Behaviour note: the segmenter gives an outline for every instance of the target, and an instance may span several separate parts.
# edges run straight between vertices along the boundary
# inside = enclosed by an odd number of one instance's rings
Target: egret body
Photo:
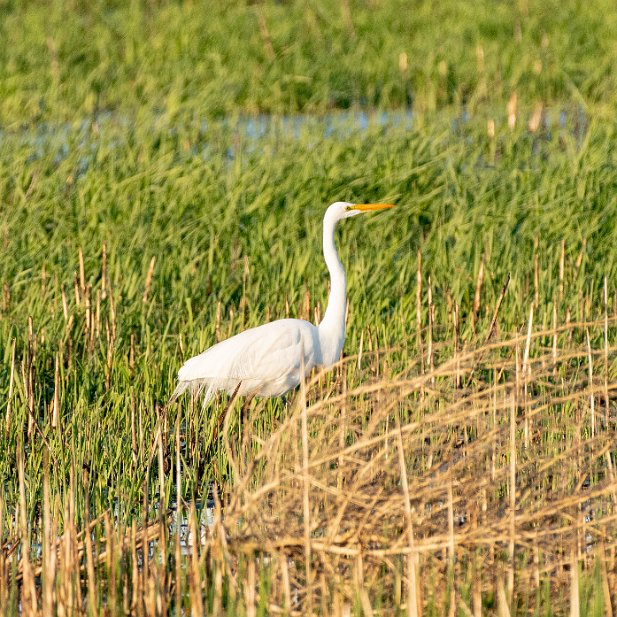
[[[366,212],[391,208],[392,204],[355,204],[344,202],[335,202],[327,208],[323,222],[323,253],[330,276],[330,290],[327,308],[322,321],[317,325],[301,319],[282,319],[249,329],[214,345],[202,353],[189,359],[180,369],[178,375],[178,384],[172,400],[188,389],[198,393],[204,392],[204,406],[219,389],[241,395],[280,396],[299,385],[302,379],[315,367],[329,368],[339,360],[345,337],[346,297],[346,275],[334,244],[334,232],[338,221]]]

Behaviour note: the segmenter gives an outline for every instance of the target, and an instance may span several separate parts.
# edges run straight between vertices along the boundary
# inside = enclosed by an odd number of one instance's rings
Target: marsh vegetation
[[[612,615],[617,608],[615,436],[617,417],[617,182],[613,5],[597,0],[584,10],[578,2],[450,3],[315,0],[310,2],[193,4],[188,3],[6,3],[0,27],[0,357],[0,615],[305,615]],[[241,329],[286,316],[318,320],[327,297],[327,274],[321,255],[321,220],[326,204],[338,200],[397,202],[397,208],[376,218],[348,221],[337,237],[349,284],[349,320],[343,360],[332,372],[314,375],[288,401],[219,399],[206,409],[189,397],[168,405],[183,360]]]

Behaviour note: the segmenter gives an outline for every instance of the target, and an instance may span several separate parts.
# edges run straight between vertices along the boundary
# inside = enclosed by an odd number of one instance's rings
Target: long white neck
[[[334,241],[334,232],[338,218],[331,212],[327,211],[324,218],[323,231],[323,251],[325,260],[330,276],[330,290],[327,308],[323,318],[318,327],[323,366],[329,366],[339,361],[345,337],[346,291],[346,278],[344,269],[337,253]]]

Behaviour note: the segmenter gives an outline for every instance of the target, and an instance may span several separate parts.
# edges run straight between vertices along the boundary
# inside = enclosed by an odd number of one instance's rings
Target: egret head
[[[370,204],[358,204],[347,202],[334,202],[328,209],[328,213],[332,213],[336,220],[352,217],[362,213],[373,211],[383,210],[392,208],[395,205],[391,204],[372,203]]]

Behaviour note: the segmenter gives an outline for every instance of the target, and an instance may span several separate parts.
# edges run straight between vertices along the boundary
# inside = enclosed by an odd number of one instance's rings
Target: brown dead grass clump
[[[436,614],[454,614],[455,606],[478,615],[483,604],[505,615],[536,596],[541,584],[548,584],[554,599],[562,591],[567,601],[579,563],[588,572],[600,554],[605,607],[610,607],[614,592],[615,510],[617,486],[613,469],[617,348],[609,347],[600,324],[588,323],[516,338],[452,356],[432,371],[421,375],[416,366],[345,392],[310,400],[318,379],[301,392],[291,414],[252,457],[235,455],[227,441],[237,480],[223,520],[229,552],[256,555],[276,572],[279,606],[300,610],[359,604],[367,615],[371,606],[399,608],[414,616],[432,608]]]

